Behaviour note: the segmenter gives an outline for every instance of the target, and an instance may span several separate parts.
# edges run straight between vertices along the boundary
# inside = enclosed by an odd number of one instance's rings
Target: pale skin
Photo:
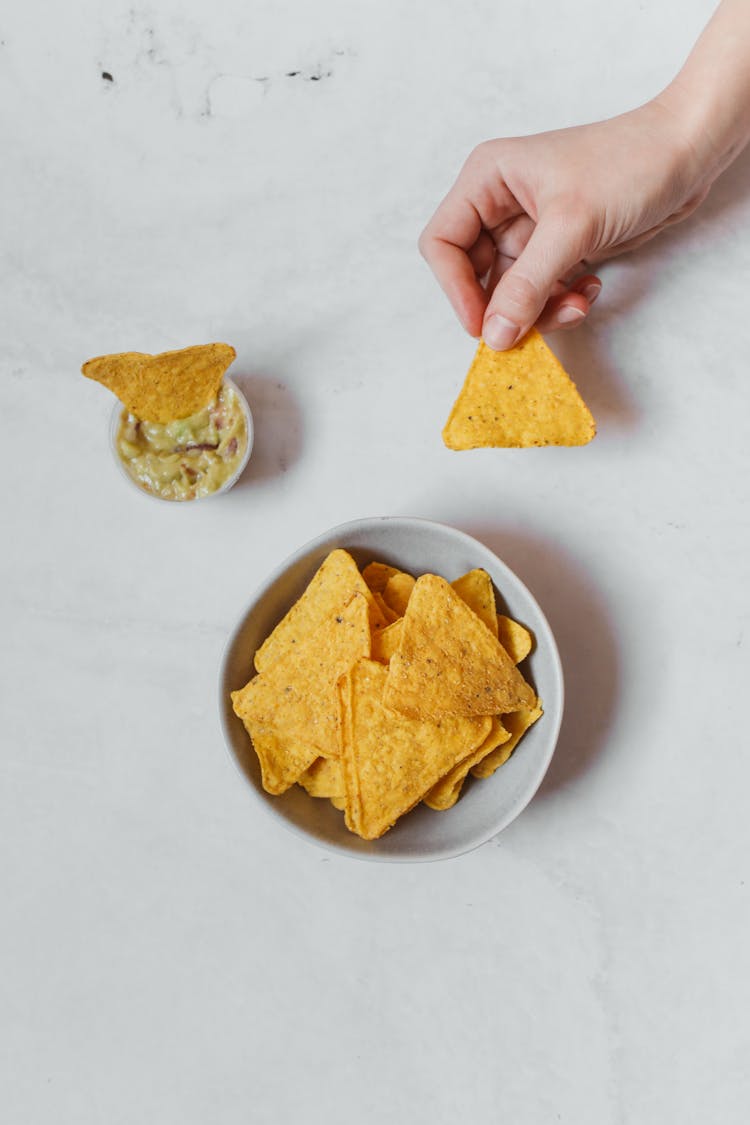
[[[478,146],[470,155],[458,177],[420,237],[419,248],[466,330],[499,351],[510,347],[534,325],[542,331],[576,327],[584,322],[601,289],[601,280],[590,267],[610,257],[630,251],[691,214],[705,198],[715,180],[750,140],[750,0],[722,0],[679,74],[661,94],[639,108],[606,121],[527,137],[490,140]]]

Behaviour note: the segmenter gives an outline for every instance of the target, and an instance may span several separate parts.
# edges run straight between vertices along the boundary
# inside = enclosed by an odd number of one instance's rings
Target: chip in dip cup
[[[158,499],[178,502],[206,498],[226,492],[237,482],[248,461],[253,445],[253,425],[251,412],[244,396],[231,378],[225,376],[216,399],[192,416],[165,423],[142,422],[118,402],[112,416],[110,434],[113,453],[118,464],[128,479],[142,491]]]

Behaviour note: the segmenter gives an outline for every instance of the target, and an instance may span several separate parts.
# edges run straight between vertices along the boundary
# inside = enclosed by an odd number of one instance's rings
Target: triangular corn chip
[[[402,572],[387,564],[377,561],[372,561],[362,570],[362,576],[371,591],[380,593],[382,594],[388,580],[392,576]]]
[[[399,618],[385,629],[373,634],[371,654],[372,659],[387,664],[399,646],[403,624],[403,618]]]
[[[288,790],[318,757],[318,748],[310,744],[298,743],[283,734],[254,722],[250,717],[240,715],[253,744],[260,765],[263,789],[272,794],[278,795]]]
[[[424,803],[434,810],[446,810],[452,807],[457,801],[469,770],[510,739],[510,734],[498,717],[492,717],[490,731],[481,746],[446,774],[425,796]]]
[[[394,611],[385,600],[384,595],[376,591],[372,591],[372,597],[374,601],[388,625],[394,623],[401,615]]]
[[[536,330],[532,330],[518,345],[508,351],[496,352],[481,342],[443,431],[444,444],[451,450],[464,450],[483,447],[526,447],[556,445],[570,446],[587,444],[595,435],[594,420],[569,376]]]
[[[497,614],[497,637],[515,665],[519,664],[528,656],[533,644],[533,640],[529,631],[519,623],[504,615]]]
[[[483,758],[471,767],[471,772],[474,777],[481,778],[486,778],[490,776],[502,765],[508,760],[524,734],[543,714],[541,704],[538,700],[535,706],[518,710],[514,713],[502,716],[502,722],[510,736],[504,743],[486,754]]]
[[[487,571],[482,568],[476,568],[451,583],[452,587],[461,598],[496,637],[498,627],[494,593],[492,581]]]
[[[339,759],[331,759],[319,757],[298,777],[298,782],[311,796],[325,798],[345,796],[345,791],[341,764]]]
[[[81,370],[84,375],[104,385],[120,399],[129,411],[142,421],[165,423],[188,417],[204,409],[218,394],[224,374],[236,356],[235,348],[223,343],[213,343],[154,355],[134,352],[100,356],[84,363]]]
[[[491,723],[489,718],[446,717],[437,724],[402,717],[387,711],[381,702],[388,669],[372,660],[361,660],[338,682],[341,713],[341,756],[346,794],[346,825],[364,839],[372,840],[382,836],[398,818],[413,808],[448,770],[471,754],[485,739]]]
[[[411,575],[404,572],[399,572],[389,577],[382,594],[383,599],[398,618],[404,615],[408,601],[416,581]]]
[[[348,604],[355,593],[362,594],[367,605],[370,623],[373,631],[385,627],[387,623],[376,604],[353,559],[345,550],[337,549],[328,555],[297,602],[292,607],[255,654],[255,667],[260,672],[266,671],[277,660],[305,638],[314,634],[319,625],[342,607]]]
[[[355,593],[348,604],[333,612],[310,634],[300,638],[283,656],[254,678],[242,689],[232,693],[233,708],[253,737],[253,728],[272,729],[285,745],[292,747],[316,747],[316,756],[335,757],[339,755],[338,712],[335,682],[359,658],[370,654],[370,635],[367,600],[359,593]]]
[[[526,706],[533,706],[535,695],[496,638],[444,579],[427,573],[417,580],[404,617],[400,645],[390,662],[384,697],[385,705],[404,715],[424,720],[435,721],[446,715],[498,715]]]

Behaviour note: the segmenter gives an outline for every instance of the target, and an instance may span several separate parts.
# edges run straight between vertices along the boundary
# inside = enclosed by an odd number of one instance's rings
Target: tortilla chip
[[[341,712],[341,756],[346,794],[346,825],[366,840],[378,839],[404,814],[414,807],[446,772],[469,755],[484,741],[491,723],[489,718],[446,717],[438,724],[409,719],[387,711],[382,702],[387,670],[383,665],[363,658],[339,682],[339,700]]]
[[[496,715],[534,704],[535,695],[495,637],[443,578],[427,574],[417,580],[404,618],[400,645],[390,662],[384,697],[384,704],[403,715],[417,719],[435,721],[447,715]]]
[[[252,728],[272,729],[286,747],[316,747],[315,756],[334,757],[339,756],[338,713],[336,681],[357,659],[370,653],[370,635],[367,600],[359,593],[354,593],[348,605],[332,613],[310,633],[303,636],[283,655],[241,689],[232,693],[233,707],[252,735]]]
[[[532,329],[520,343],[508,351],[495,352],[481,341],[460,393],[453,407],[443,432],[444,443],[449,449],[462,450],[484,447],[526,447],[556,445],[566,446],[583,445],[592,440],[596,433],[594,420],[572,381],[537,331]]]
[[[502,765],[508,760],[524,734],[541,716],[543,712],[541,702],[537,701],[535,707],[521,709],[513,713],[502,716],[502,721],[510,736],[507,741],[485,757],[471,768],[472,776],[479,778],[486,778],[490,776]]]
[[[528,656],[532,648],[533,640],[531,633],[521,624],[502,614],[497,614],[497,637],[515,665],[519,664]]]
[[[400,615],[393,610],[387,603],[383,594],[373,590],[372,597],[374,601],[388,625],[394,623]]]
[[[494,590],[490,576],[484,568],[476,568],[451,583],[452,587],[461,598],[489,629],[496,637],[498,628],[495,602]]]
[[[403,622],[403,617],[399,619],[385,629],[372,636],[371,659],[387,664],[400,644]]]
[[[376,604],[353,559],[345,550],[337,549],[328,555],[303,593],[255,654],[255,667],[260,672],[266,671],[293,647],[314,634],[321,624],[349,602],[356,593],[362,595],[366,601],[371,628],[375,631],[385,627],[387,623]]]
[[[345,792],[341,764],[339,760],[319,757],[298,777],[298,782],[311,796],[325,798],[337,797],[344,798]]]
[[[331,804],[338,810],[343,812],[346,808],[346,800],[345,796],[334,796],[336,795],[330,797]]]
[[[315,746],[291,741],[278,731],[264,727],[256,722],[249,716],[240,715],[253,744],[260,765],[263,789],[272,794],[278,795],[289,789],[317,758],[319,752]]]
[[[121,400],[129,412],[141,420],[163,424],[190,416],[202,410],[217,397],[225,372],[236,357],[235,349],[228,344],[214,343],[153,355],[135,352],[100,356],[84,363],[81,370],[84,375],[106,386]]]
[[[424,803],[434,810],[442,811],[453,807],[458,799],[468,772],[498,747],[509,740],[511,735],[497,716],[491,718],[491,729],[481,746],[446,774],[425,796]]]
[[[415,583],[413,576],[404,572],[398,572],[389,578],[383,591],[382,597],[385,602],[395,614],[397,619],[405,614],[407,604]]]
[[[373,592],[382,593],[389,578],[402,572],[393,567],[377,561],[373,561],[362,570],[362,576],[369,589]]]

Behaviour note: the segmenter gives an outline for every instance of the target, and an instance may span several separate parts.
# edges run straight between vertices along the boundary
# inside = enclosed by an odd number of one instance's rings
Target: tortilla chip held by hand
[[[481,341],[460,393],[443,430],[443,441],[449,449],[460,450],[487,447],[575,446],[590,443],[596,432],[594,419],[567,373],[536,330],[532,329],[515,347],[506,351],[494,351]]]

